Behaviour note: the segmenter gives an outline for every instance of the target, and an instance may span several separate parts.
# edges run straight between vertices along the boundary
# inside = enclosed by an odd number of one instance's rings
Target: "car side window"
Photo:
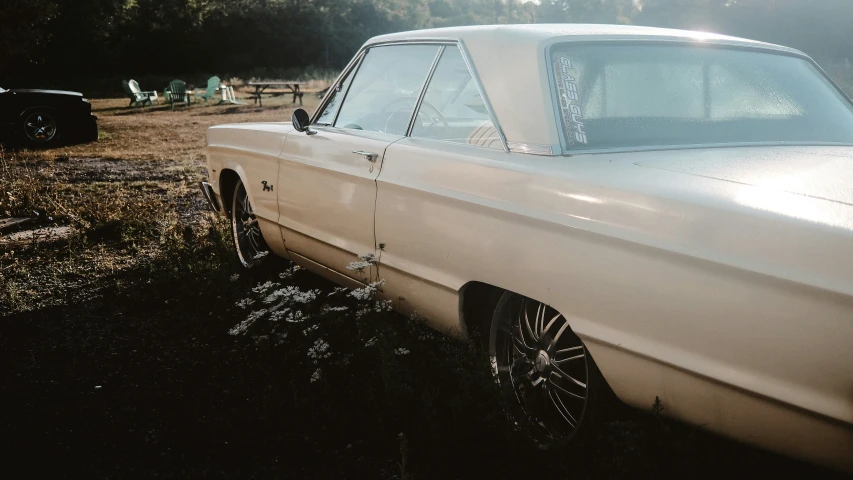
[[[435,139],[503,150],[503,145],[497,129],[490,117],[484,101],[470,72],[458,48],[448,46],[443,53],[429,84],[423,101],[419,109],[411,135],[415,137]]]
[[[376,47],[369,49],[355,75],[341,107],[335,126],[341,128],[390,133],[400,135],[405,135],[418,97],[438,51],[439,47],[435,45],[394,45]]]
[[[327,93],[330,97],[329,101],[321,114],[317,119],[315,123],[318,125],[328,126],[332,124],[341,105],[343,97],[353,76],[354,69],[347,73],[347,76],[334,88],[330,89]]]

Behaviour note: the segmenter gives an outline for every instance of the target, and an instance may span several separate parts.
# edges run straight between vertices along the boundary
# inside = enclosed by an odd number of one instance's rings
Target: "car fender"
[[[224,206],[227,203],[225,210],[229,212],[232,199],[224,197],[222,193],[222,182],[221,178],[223,173],[227,170],[230,170],[237,174],[237,175],[247,190],[250,201],[254,204],[254,196],[253,191],[248,183],[246,174],[242,166],[238,162],[228,159],[223,161],[221,169],[215,177],[213,186],[214,190],[220,197]]]

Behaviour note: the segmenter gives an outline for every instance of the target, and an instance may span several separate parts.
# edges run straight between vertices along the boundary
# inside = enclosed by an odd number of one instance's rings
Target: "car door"
[[[374,213],[376,197],[376,180],[381,168],[385,150],[389,145],[405,136],[416,102],[439,51],[438,45],[409,45],[371,46],[330,92],[327,100],[320,108],[309,131],[289,133],[280,156],[278,195],[280,221],[286,248],[291,252],[351,278],[361,279],[361,274],[346,268],[357,256],[376,252],[374,229]]]
[[[475,195],[485,189],[499,189],[504,182],[513,182],[522,179],[505,173],[504,167],[509,159],[498,127],[490,115],[487,102],[457,45],[447,45],[443,51],[420,104],[408,138],[396,142],[387,149],[382,173],[379,177],[375,227],[377,241],[386,245],[382,253],[379,275],[384,280],[383,293],[387,299],[405,299],[395,303],[396,308],[406,314],[417,312],[427,323],[442,330],[452,330],[459,327],[458,291],[467,278],[488,277],[488,272],[472,271],[477,264],[469,260],[487,252],[495,258],[502,254],[493,250],[503,243],[495,241],[503,232],[489,231],[489,222],[483,222],[484,215],[491,215],[490,210],[479,205]]]

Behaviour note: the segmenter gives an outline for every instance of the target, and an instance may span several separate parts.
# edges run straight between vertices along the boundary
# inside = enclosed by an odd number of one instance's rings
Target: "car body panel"
[[[712,378],[704,378],[677,366],[665,364],[642,357],[617,346],[585,339],[585,343],[594,354],[597,365],[612,365],[623,371],[628,364],[631,371],[607,382],[611,385],[615,383],[621,392],[620,399],[643,410],[649,409],[648,399],[658,397],[664,400],[664,415],[679,419],[703,429],[771,450],[791,455],[822,465],[849,472],[853,470],[849,453],[853,447],[853,438],[849,424],[818,416],[807,410],[795,408],[781,402],[721,383]]]
[[[726,433],[734,426],[695,412],[720,411],[719,395],[752,395],[786,404],[822,425],[846,424],[833,439],[853,449],[853,403],[851,399],[853,352],[853,256],[845,253],[853,249],[853,206],[792,194],[789,204],[823,202],[818,214],[806,219],[727,201],[763,188],[671,172],[648,173],[636,164],[654,160],[660,153],[549,158],[479,151],[477,155],[453,144],[408,138],[389,147],[378,183],[376,241],[386,243],[379,271],[389,298],[405,297],[404,311],[418,311],[438,329],[465,332],[450,298],[471,280],[485,282],[546,302],[568,317],[574,331],[586,341],[602,372],[619,398],[645,409],[657,395],[672,408],[671,415]],[[691,388],[721,391],[714,396],[693,399],[689,406],[677,399],[681,387],[667,371],[673,368],[694,376]],[[633,363],[648,362],[646,369],[655,370],[654,385],[637,390]],[[766,445],[776,441],[772,431],[752,434],[753,441]],[[716,149],[718,157],[741,154],[737,149]],[[605,349],[618,349],[617,355],[598,354]],[[805,258],[802,247],[809,244],[812,254]],[[836,214],[826,219],[825,209]]]
[[[229,211],[232,198],[223,198],[221,187],[221,176],[223,171],[228,170],[236,172],[246,187],[249,198],[259,222],[264,238],[275,254],[286,255],[283,240],[279,231],[278,191],[275,187],[279,168],[279,155],[286,136],[294,128],[288,123],[246,123],[216,126],[209,128],[207,135],[207,153],[211,183],[221,205],[226,205],[225,211]],[[273,186],[271,190],[264,190],[263,182]]]
[[[719,346],[704,343],[726,323],[730,329],[747,319],[768,322],[751,328],[779,346],[800,340],[788,330],[778,330],[779,324],[822,339],[828,369],[842,369],[823,379],[827,389],[840,388],[834,401],[828,400],[820,412],[853,423],[853,404],[847,400],[839,375],[853,384],[853,372],[845,374],[841,365],[832,366],[833,359],[850,355],[845,347],[850,337],[834,336],[831,332],[853,334],[853,256],[838,254],[853,246],[853,228],[837,228],[820,217],[803,220],[719,201],[720,195],[738,198],[745,186],[701,177],[681,182],[674,173],[635,175],[642,157],[656,156],[645,152],[610,160],[601,155],[585,159],[522,157],[510,165],[483,155],[473,160],[470,152],[436,155],[436,150],[453,149],[457,146],[409,138],[388,148],[377,200],[377,241],[387,243],[381,267],[383,276],[400,261],[400,270],[417,273],[419,279],[457,292],[470,279],[494,284],[496,279],[514,279],[498,285],[546,302],[581,323],[572,327],[580,334],[598,323],[628,332],[639,340],[652,334],[665,346],[681,345],[686,352],[704,352],[726,364],[748,365],[762,362],[761,368],[790,375],[802,371],[802,382],[822,383],[794,361],[780,361],[772,350],[764,355],[740,348],[735,341],[718,338]],[[662,298],[631,296],[631,286],[645,283],[652,273]],[[749,308],[750,299],[736,293],[746,286],[780,298]],[[585,280],[571,304],[565,295],[568,272],[575,272]],[[554,299],[547,291],[532,292],[536,284],[551,284],[538,276],[565,285]],[[619,286],[620,307],[605,299],[616,292],[599,289],[601,285]],[[538,252],[585,251],[583,258],[542,255]],[[685,310],[699,303],[711,302],[701,314],[691,313],[685,326]],[[822,200],[837,207],[842,218],[853,219],[853,207]],[[804,243],[815,247],[806,260],[800,254]],[[796,318],[820,316],[807,328]],[[525,265],[526,271],[513,273],[518,262]],[[693,200],[685,204],[685,186]],[[629,183],[613,188],[620,179]],[[659,345],[644,350],[662,351]]]
[[[289,135],[281,154],[281,166],[278,183],[283,194],[279,197],[280,222],[288,249],[346,275],[357,278],[362,274],[345,268],[359,255],[374,254],[376,250],[373,225],[376,196],[376,179],[381,170],[385,149],[393,142],[399,140],[402,136],[373,132],[340,129],[332,127],[316,126],[313,136],[295,132]],[[375,162],[369,162],[359,151],[376,154]]]
[[[61,96],[74,97],[81,97],[84,95],[80,92],[68,91],[61,90],[39,89],[10,89],[9,92],[20,94],[29,94],[51,96],[57,95]]]
[[[77,92],[54,90],[24,89],[9,89],[0,92],[0,133],[11,134],[21,134],[22,122],[26,113],[35,109],[41,109],[55,113],[60,124],[59,130],[64,140],[77,141],[92,141],[98,138],[97,118],[92,113],[91,103],[84,101],[82,93]]]
[[[757,186],[764,190],[801,195],[819,200],[823,199],[853,206],[853,169],[850,164],[851,156],[848,147],[803,147],[761,149],[757,152],[755,148],[741,148],[721,155],[711,150],[699,150],[691,152],[689,162],[685,162],[682,153],[667,152],[655,155],[655,158],[641,161],[638,165],[718,179],[745,185]],[[780,213],[806,219],[819,215],[823,223],[845,227],[853,227],[848,218],[838,215],[827,216],[824,212],[814,210],[803,212],[782,201]],[[738,204],[748,200],[734,198]],[[773,209],[771,202],[767,202],[767,209]]]
[[[278,126],[217,127],[234,135],[212,144],[211,168],[232,168],[247,178],[277,169],[277,212],[266,198],[258,198],[270,220],[277,214],[286,249],[297,254],[294,260],[342,283],[359,278],[345,264],[384,245],[375,278],[384,278],[383,295],[404,313],[416,313],[429,325],[460,338],[467,337],[469,327],[460,314],[466,286],[478,281],[549,304],[563,314],[587,346],[609,385],[623,401],[646,410],[658,396],[666,406],[666,414],[738,439],[852,472],[853,464],[853,312],[853,146],[756,144],[752,145],[691,145],[680,148],[643,148],[555,155],[562,151],[544,53],[551,44],[568,41],[658,41],[713,43],[806,57],[794,49],[716,35],[634,27],[542,25],[450,28],[379,36],[364,44],[456,42],[468,58],[509,148],[504,151],[456,143],[317,126],[313,135]],[[271,128],[286,133],[275,166],[268,136]],[[377,152],[379,161],[371,165],[352,150]],[[250,200],[258,196],[259,182],[251,179]],[[245,166],[262,155],[265,167]]]

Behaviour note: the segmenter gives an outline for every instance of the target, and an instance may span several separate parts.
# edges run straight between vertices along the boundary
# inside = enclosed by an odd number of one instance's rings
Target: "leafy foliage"
[[[0,86],[52,86],[78,71],[92,77],[135,76],[184,72],[206,72],[226,75],[251,75],[253,71],[262,71],[316,67],[339,69],[365,40],[377,34],[423,28],[475,24],[532,23],[616,23],[710,30],[793,46],[802,49],[823,63],[848,62],[853,31],[848,26],[853,13],[853,2],[846,0],[565,0],[543,0],[538,3],[513,0],[74,0],[6,0],[3,5],[0,41]]]

